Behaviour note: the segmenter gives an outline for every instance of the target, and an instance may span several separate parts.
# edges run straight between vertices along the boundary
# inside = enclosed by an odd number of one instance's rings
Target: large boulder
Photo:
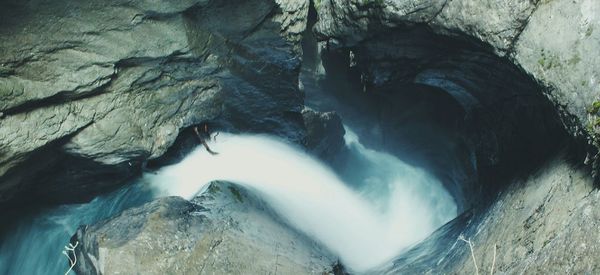
[[[124,211],[121,215],[95,225],[81,226],[70,242],[77,245],[76,251],[78,260],[75,270],[78,274],[288,274],[331,274],[336,259],[313,241],[298,233],[280,222],[278,218],[255,197],[233,185],[223,182],[214,182],[204,194],[189,202],[178,197],[167,197],[153,201],[139,207]]]
[[[0,202],[13,201],[15,197],[59,201],[80,201],[136,175],[148,160],[160,157],[174,142],[183,129],[209,121],[232,131],[268,132],[299,142],[304,138],[301,114],[303,100],[297,86],[297,73],[301,60],[300,39],[306,25],[309,0],[287,1],[263,0],[239,1],[125,1],[121,0],[101,1],[23,1],[9,0],[0,4],[0,105]]]

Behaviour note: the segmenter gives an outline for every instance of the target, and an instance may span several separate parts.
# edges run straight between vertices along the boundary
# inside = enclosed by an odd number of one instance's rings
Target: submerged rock
[[[78,261],[75,269],[78,274],[288,274],[329,274],[334,270],[335,260],[329,253],[314,242],[281,223],[275,215],[255,197],[236,186],[223,182],[215,182],[200,196],[189,202],[178,197],[168,197],[155,200],[140,207],[124,211],[121,215],[94,225],[82,226],[72,238],[71,243],[80,242],[76,250]]]

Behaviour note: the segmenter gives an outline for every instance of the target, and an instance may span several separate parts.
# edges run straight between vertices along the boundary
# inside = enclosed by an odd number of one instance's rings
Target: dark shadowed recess
[[[325,42],[320,54],[326,77],[313,81],[336,100],[335,105],[321,94],[307,93],[307,101],[323,108],[339,108],[345,122],[367,134],[368,138],[362,142],[373,148],[386,150],[413,164],[434,172],[444,182],[463,210],[489,204],[511,179],[527,175],[551,156],[560,151],[568,151],[579,161],[583,156],[583,142],[574,139],[565,131],[564,120],[543,93],[542,89],[526,74],[507,60],[494,55],[483,46],[469,40],[440,36],[421,26],[413,26],[375,35],[351,47],[336,47]],[[308,35],[305,39],[304,52],[315,56],[305,55],[305,70],[319,71],[316,44]],[[303,83],[309,86],[311,81],[305,77]]]
[[[461,215],[438,230],[426,240],[398,257],[392,269],[380,272],[422,273],[435,264],[456,241],[468,224],[477,224],[486,210],[509,184],[517,179],[525,178],[558,154],[565,155],[573,165],[581,166],[587,149],[585,140],[575,138],[567,133],[565,126],[573,123],[572,117],[550,102],[544,94],[544,89],[522,70],[503,57],[498,57],[486,46],[467,37],[448,37],[435,34],[426,26],[415,25],[393,28],[372,25],[371,36],[355,45],[340,47],[326,37],[317,37],[308,32],[304,41],[305,62],[301,79],[307,91],[307,102],[322,109],[337,108],[346,123],[368,138],[361,141],[372,148],[385,150],[416,166],[422,167],[436,175],[456,199]],[[323,77],[311,77],[311,72],[325,71]],[[311,93],[313,86],[319,86],[323,93]],[[316,20],[314,10],[308,19]],[[449,255],[458,259],[459,255]]]

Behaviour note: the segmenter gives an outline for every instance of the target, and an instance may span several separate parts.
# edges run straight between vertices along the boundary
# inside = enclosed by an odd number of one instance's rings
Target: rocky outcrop
[[[318,112],[306,107],[302,112],[307,132],[307,135],[304,144],[309,151],[322,159],[328,161],[332,161],[335,157],[343,148],[345,144],[344,139],[345,130],[344,130],[341,118],[334,112]]]
[[[333,274],[334,259],[317,244],[279,222],[277,217],[255,197],[233,185],[223,182],[214,182],[205,193],[189,202],[177,197],[170,197],[159,199],[136,208],[125,211],[121,215],[95,225],[81,227],[73,237],[71,243],[78,243],[76,250],[78,261],[75,269],[78,274],[277,274]]]
[[[392,151],[400,154],[403,148],[395,148],[395,141],[406,135],[400,126],[406,119],[405,111],[418,96],[405,95],[421,85],[432,87],[444,91],[458,103],[463,113],[451,110],[456,103],[450,102],[436,109],[455,114],[434,120],[440,122],[442,128],[454,128],[449,131],[460,136],[447,142],[456,145],[458,151],[448,155],[457,157],[456,162],[462,162],[465,169],[477,172],[455,182],[448,187],[459,198],[466,198],[465,206],[491,200],[507,179],[518,174],[527,173],[559,148],[570,146],[593,155],[596,150],[593,146],[585,146],[586,136],[582,130],[586,126],[588,106],[571,104],[556,99],[555,95],[568,94],[569,100],[580,101],[595,93],[577,87],[578,94],[567,90],[552,89],[518,60],[519,43],[524,43],[526,30],[521,29],[545,3],[532,4],[528,2],[518,4],[499,1],[316,1],[315,6],[318,16],[314,29],[321,42],[321,55],[326,72],[330,63],[337,63],[337,67],[354,68],[354,86],[363,86],[363,91],[371,92],[373,98],[382,98],[378,104],[382,141]],[[433,94],[435,89],[421,89],[423,94]],[[562,75],[576,74],[573,79],[579,77],[579,73],[571,71]],[[581,38],[577,43],[589,43],[588,38]],[[595,65],[586,69],[594,74]],[[441,177],[455,177],[441,172]]]
[[[318,19],[314,29],[322,47],[314,53],[335,52],[336,56],[310,69],[330,77],[335,73],[324,68],[331,60],[357,76],[345,86],[372,94],[380,121],[374,128],[379,142],[410,135],[401,131],[408,110],[419,111],[414,103],[439,98],[439,110],[461,109],[444,118],[430,108],[421,110],[450,130],[465,134],[448,140],[460,154],[457,162],[473,168],[467,176],[486,180],[459,181],[452,191],[460,200],[461,208],[485,205],[471,216],[466,214],[396,260],[389,273],[473,273],[470,251],[458,238],[459,233],[474,241],[480,267],[490,266],[491,248],[497,245],[496,270],[508,273],[595,272],[598,246],[587,241],[597,237],[597,193],[586,173],[559,161],[523,183],[506,184],[521,170],[527,173],[563,144],[565,127],[571,136],[600,140],[600,69],[597,55],[600,38],[600,6],[593,0],[512,1],[508,0],[313,0]],[[28,200],[82,201],[139,173],[148,164],[159,166],[176,159],[195,141],[189,127],[204,123],[217,130],[271,133],[301,144],[326,158],[340,146],[342,130],[338,116],[303,110],[303,96],[297,85],[301,58],[300,47],[309,7],[309,0],[136,1],[10,0],[0,3],[0,165],[0,202]],[[82,274],[117,273],[267,273],[275,270],[282,273],[329,272],[333,261],[326,251],[281,223],[266,206],[232,185],[217,185],[191,203],[175,198],[160,199],[104,222],[80,228],[72,242],[79,242],[77,271]],[[423,93],[405,101],[396,93],[407,86]],[[442,91],[448,94],[443,98],[430,95]],[[591,146],[586,153],[596,154]]]
[[[598,56],[590,53],[597,52],[600,44],[600,35],[597,31],[600,27],[600,5],[592,0],[519,1],[431,0],[409,1],[361,1],[323,0],[314,2],[319,20],[314,28],[321,40],[327,40],[330,47],[341,45],[346,46],[353,46],[384,31],[389,33],[392,29],[409,30],[416,26],[426,25],[433,33],[456,37],[463,40],[475,41],[482,44],[496,54],[505,57],[532,77],[545,88],[544,93],[561,112],[562,120],[573,136],[582,136],[586,130],[591,136],[599,132],[597,118],[600,95]],[[451,45],[439,44],[435,47],[453,50]]]
[[[328,48],[324,42],[320,54],[324,70],[327,74],[325,83],[328,91],[337,91],[337,96],[346,108],[358,109],[361,118],[371,118],[359,124],[372,136],[364,141],[373,148],[380,148],[400,156],[408,156],[413,165],[424,167],[440,178],[465,209],[492,199],[506,179],[521,173],[527,173],[558,149],[571,145],[563,125],[553,105],[540,91],[536,84],[513,65],[473,44],[434,34],[422,27],[416,27],[410,30],[391,30],[387,33],[373,36],[350,47]]]
[[[64,201],[82,200],[107,187],[118,185],[129,176],[137,174],[147,160],[159,157],[172,145],[180,132],[190,126],[210,121],[225,129],[272,133],[298,142],[303,139],[301,115],[302,97],[297,88],[297,73],[300,63],[300,39],[306,25],[308,1],[275,1],[271,0],[233,1],[75,1],[3,1],[0,5],[0,91],[0,203],[25,194],[30,198]]]
[[[526,179],[514,181],[507,192],[503,193],[486,213],[466,223],[467,219],[458,219],[436,232],[430,238],[398,258],[394,263],[394,267],[380,272],[388,274],[471,274],[476,272],[469,245],[464,241],[471,241],[478,268],[480,273],[489,272],[494,265],[494,272],[500,274],[595,274],[600,268],[597,257],[600,246],[597,240],[600,236],[597,229],[600,222],[599,204],[600,192],[594,188],[588,172],[570,164],[562,158],[557,158],[546,165],[535,174]]]
[[[598,218],[597,191],[590,176],[598,171],[598,145],[600,98],[598,56],[588,54],[599,50],[600,35],[595,31],[600,25],[600,4],[590,0],[518,1],[425,0],[419,1],[359,1],[323,0],[314,2],[318,18],[314,30],[320,42],[321,54],[341,56],[343,67],[353,67],[364,91],[375,97],[383,96],[382,123],[381,135],[392,139],[402,135],[403,110],[416,102],[396,100],[407,97],[406,86],[423,85],[436,89],[422,89],[423,94],[441,90],[451,96],[464,112],[454,119],[449,115],[444,125],[460,136],[448,143],[466,147],[459,150],[457,162],[474,168],[472,175],[449,190],[465,198],[465,209],[474,208],[436,232],[427,240],[400,256],[391,268],[384,268],[374,273],[401,274],[476,274],[469,245],[460,238],[472,239],[479,272],[489,272],[495,260],[495,272],[508,274],[519,273],[595,273],[599,268],[596,255],[599,248],[596,244]],[[561,148],[570,153],[569,157],[546,163]],[[594,159],[591,171],[581,166],[587,153],[587,164]],[[323,63],[327,72],[327,61],[324,57]]]

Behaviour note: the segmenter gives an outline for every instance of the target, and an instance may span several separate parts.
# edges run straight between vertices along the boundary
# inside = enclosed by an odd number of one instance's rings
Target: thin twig
[[[80,242],[76,241],[75,245],[74,245],[70,243],[64,247],[64,249],[62,252],[68,259],[70,263],[70,267],[69,268],[65,273],[65,275],[68,275],[72,270],[77,262],[77,257],[75,251],[75,250],[79,243]],[[71,257],[68,252],[72,252],[73,256],[73,260]]]
[[[195,125],[194,130],[197,136],[201,143],[209,153],[213,155],[217,155],[218,153],[211,150],[205,140],[200,133],[197,126],[196,127]],[[205,132],[208,133],[208,129],[206,125],[205,126]],[[210,142],[210,133],[208,136]]]
[[[496,255],[497,245],[495,242],[494,247],[493,260],[491,269],[490,274],[491,275],[493,275],[494,271],[495,263],[496,259]]]
[[[476,275],[480,275],[479,274],[477,263],[475,257],[472,243],[470,239],[466,240],[463,235],[460,235],[459,238],[459,240],[461,240],[465,242],[469,245],[471,253],[472,259],[474,263],[476,274]]]

